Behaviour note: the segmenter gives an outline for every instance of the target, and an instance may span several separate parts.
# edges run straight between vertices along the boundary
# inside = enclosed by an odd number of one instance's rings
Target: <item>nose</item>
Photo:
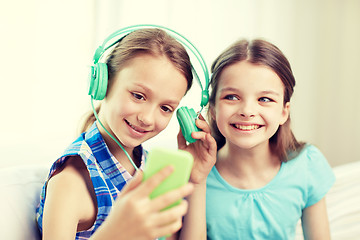
[[[138,121],[143,125],[146,126],[151,126],[154,122],[155,117],[154,110],[149,108],[144,108],[146,109],[142,109],[137,116]]]
[[[244,101],[240,103],[239,111],[239,115],[244,118],[253,118],[255,115],[255,107],[252,102],[248,101]]]

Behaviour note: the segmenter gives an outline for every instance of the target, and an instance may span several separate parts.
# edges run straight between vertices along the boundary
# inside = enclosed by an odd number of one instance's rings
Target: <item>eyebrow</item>
[[[152,90],[144,85],[140,83],[134,83],[135,86],[136,84],[136,86],[141,88],[146,91],[152,93]]]
[[[151,89],[140,83],[134,83],[136,86],[141,88],[146,92],[151,92],[149,93],[153,94],[153,91]],[[175,105],[179,105],[180,101],[172,100],[173,99],[168,99],[166,102],[166,104]]]
[[[280,96],[281,94],[275,91],[269,90],[265,90],[267,91],[261,91],[262,94],[270,94]]]
[[[220,92],[231,91],[236,92],[240,91],[238,89],[231,87],[227,87],[220,89]]]
[[[220,92],[230,91],[231,92],[239,92],[239,89],[231,87],[227,87],[220,89]],[[271,90],[266,90],[259,92],[262,94],[269,94],[273,95],[280,96],[281,94],[275,91]]]

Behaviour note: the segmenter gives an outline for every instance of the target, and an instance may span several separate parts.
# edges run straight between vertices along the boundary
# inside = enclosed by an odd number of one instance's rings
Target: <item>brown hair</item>
[[[241,40],[234,43],[216,58],[212,65],[211,70],[212,74],[210,84],[212,91],[209,100],[209,106],[210,110],[215,106],[216,94],[220,77],[223,70],[227,67],[235,63],[242,61],[247,61],[253,64],[263,65],[268,67],[276,73],[282,81],[285,87],[284,98],[284,105],[289,102],[294,90],[295,83],[295,79],[292,72],[291,67],[289,62],[282,52],[274,45],[264,40],[258,39],[252,40],[254,41]],[[304,145],[305,144],[297,141],[290,127],[290,115],[284,125],[280,125],[277,131],[270,139],[270,146],[272,151],[279,157],[281,161],[287,161],[289,152],[299,152]],[[211,111],[208,111],[208,117],[212,131],[212,133],[217,143],[218,149],[222,148],[225,145],[226,141],[225,137],[220,132],[215,121],[211,116]]]
[[[115,76],[120,69],[133,58],[140,54],[149,54],[155,56],[166,56],[174,65],[185,77],[187,81],[187,91],[189,90],[192,84],[193,75],[192,74],[190,59],[183,45],[163,30],[156,28],[144,28],[130,33],[120,40],[107,58],[106,62],[108,69],[108,89],[111,88]],[[92,110],[84,115],[82,123],[80,127],[80,132],[86,131],[92,124],[96,120]],[[96,107],[96,112],[99,112],[101,105]]]

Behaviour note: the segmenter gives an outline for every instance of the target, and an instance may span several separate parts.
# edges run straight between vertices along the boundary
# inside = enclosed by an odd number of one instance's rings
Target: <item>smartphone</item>
[[[156,187],[150,195],[151,199],[155,198],[169,191],[180,187],[186,184],[189,180],[193,164],[193,156],[188,152],[183,150],[158,148],[154,148],[149,151],[147,159],[145,163],[144,174],[143,181],[145,181],[153,175],[165,167],[171,165],[174,167],[174,171],[161,183]],[[168,209],[179,204],[181,201],[181,199],[180,199],[162,210]]]

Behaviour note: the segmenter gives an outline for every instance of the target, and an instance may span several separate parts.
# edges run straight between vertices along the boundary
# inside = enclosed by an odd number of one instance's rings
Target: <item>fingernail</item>
[[[174,167],[171,165],[169,165],[165,168],[167,173],[170,173],[174,171]]]

